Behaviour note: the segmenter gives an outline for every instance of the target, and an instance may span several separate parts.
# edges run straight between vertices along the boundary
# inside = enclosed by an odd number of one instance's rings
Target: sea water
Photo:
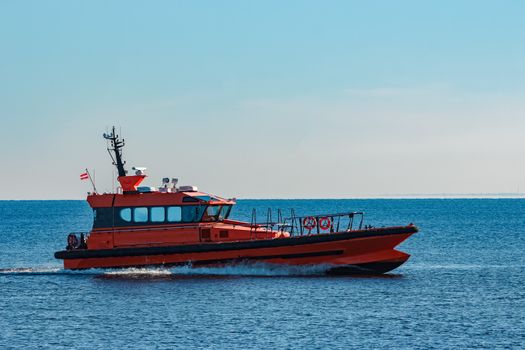
[[[68,232],[89,230],[93,213],[84,201],[0,201],[0,349],[21,348],[91,349],[95,348],[182,349],[459,349],[473,348],[492,349],[525,348],[525,199],[375,199],[370,200],[240,200],[232,213],[233,218],[250,221],[252,207],[256,207],[260,222],[265,220],[266,208],[295,208],[297,214],[344,212],[350,210],[365,211],[366,224],[377,226],[415,224],[422,230],[401,245],[400,249],[413,255],[408,262],[387,275],[370,277],[326,277],[319,268],[281,267],[258,264],[233,267],[193,269],[189,267],[134,269],[98,269],[75,272],[62,270],[61,261],[53,259],[53,253],[64,248]]]

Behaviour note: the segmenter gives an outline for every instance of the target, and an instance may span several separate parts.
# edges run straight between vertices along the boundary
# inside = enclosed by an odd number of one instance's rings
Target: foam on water
[[[0,275],[100,275],[108,277],[137,278],[162,278],[181,275],[188,276],[259,276],[263,277],[282,276],[314,276],[323,275],[331,267],[328,265],[319,265],[291,266],[261,263],[250,263],[209,267],[195,267],[188,265],[168,268],[166,267],[154,267],[110,269],[68,270],[58,267],[24,267],[0,268]]]
[[[91,275],[95,274],[100,273],[100,271],[94,270],[82,270],[78,271],[72,270],[66,270],[60,267],[40,267],[22,267],[4,268],[0,268],[0,275],[25,275],[29,276],[34,275]]]
[[[112,270],[103,272],[103,275],[108,276],[112,276],[116,277],[120,276],[133,278],[134,277],[142,278],[147,277],[159,278],[173,275],[169,269],[159,268],[126,268],[124,269]]]
[[[249,263],[211,267],[193,267],[188,265],[172,268],[171,270],[174,274],[187,275],[221,275],[244,276],[303,276],[322,275],[331,267],[327,265],[310,265],[300,266],[282,265],[263,263],[258,262],[256,263]]]
[[[241,264],[207,267],[194,267],[189,265],[167,268],[160,267],[138,268],[110,269],[112,270],[102,272],[102,277],[119,278],[145,279],[149,278],[153,279],[183,276],[193,276],[197,277],[202,276],[243,276],[256,277],[303,276],[312,276],[323,275],[329,267],[325,265],[311,266],[289,266],[260,263],[251,263],[249,264]]]
[[[58,267],[49,268],[43,267],[35,267],[37,268],[29,267],[17,267],[15,268],[0,268],[0,274],[8,274],[6,275],[13,274],[54,274],[60,271],[62,269]]]
[[[22,267],[0,268],[0,275],[79,275],[90,275],[114,278],[152,279],[182,276],[231,276],[264,277],[307,276],[320,276],[325,275],[327,271],[331,266],[327,265],[314,265],[296,266],[271,264],[258,262],[256,263],[248,263],[208,267],[194,267],[189,265],[167,268],[169,267],[154,267],[110,269],[67,270],[60,267]],[[405,270],[466,270],[524,268],[524,265],[484,265],[462,264],[420,264],[420,265],[405,266]]]

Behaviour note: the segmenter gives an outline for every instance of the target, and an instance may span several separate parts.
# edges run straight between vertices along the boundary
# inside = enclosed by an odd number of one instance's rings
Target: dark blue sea
[[[402,244],[400,249],[413,255],[406,264],[384,276],[366,277],[325,277],[314,269],[291,269],[260,265],[234,267],[194,269],[189,268],[64,271],[60,262],[53,258],[54,251],[64,249],[69,231],[85,231],[90,228],[92,212],[84,201],[0,201],[0,349],[21,348],[86,349],[128,348],[137,349],[516,349],[525,349],[525,199],[377,199],[373,200],[240,200],[232,214],[234,218],[250,220],[251,208],[256,207],[262,219],[266,208],[296,208],[297,214],[365,210],[366,223],[376,226],[416,223],[421,231]]]

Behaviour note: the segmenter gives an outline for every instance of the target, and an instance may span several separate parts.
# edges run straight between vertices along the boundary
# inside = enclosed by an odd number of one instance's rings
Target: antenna
[[[118,172],[118,176],[126,176],[127,172],[124,167],[125,161],[122,160],[122,149],[125,144],[125,139],[120,140],[118,135],[115,132],[115,128],[113,125],[111,133],[104,133],[103,136],[107,141],[108,139],[108,144],[107,149],[110,156],[113,161],[113,165],[117,167]],[[113,157],[112,151],[115,155]]]

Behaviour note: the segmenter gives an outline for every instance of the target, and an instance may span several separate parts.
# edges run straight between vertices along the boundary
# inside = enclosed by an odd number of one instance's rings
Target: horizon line
[[[525,198],[525,193],[519,192],[502,192],[500,193],[447,193],[413,194],[390,194],[368,195],[359,195],[344,197],[260,197],[237,197],[236,200],[340,200],[363,199],[497,199],[502,198],[517,199],[521,199]],[[63,198],[47,199],[39,198],[23,199],[9,198],[3,199],[3,197],[0,201],[85,201],[85,198]]]

